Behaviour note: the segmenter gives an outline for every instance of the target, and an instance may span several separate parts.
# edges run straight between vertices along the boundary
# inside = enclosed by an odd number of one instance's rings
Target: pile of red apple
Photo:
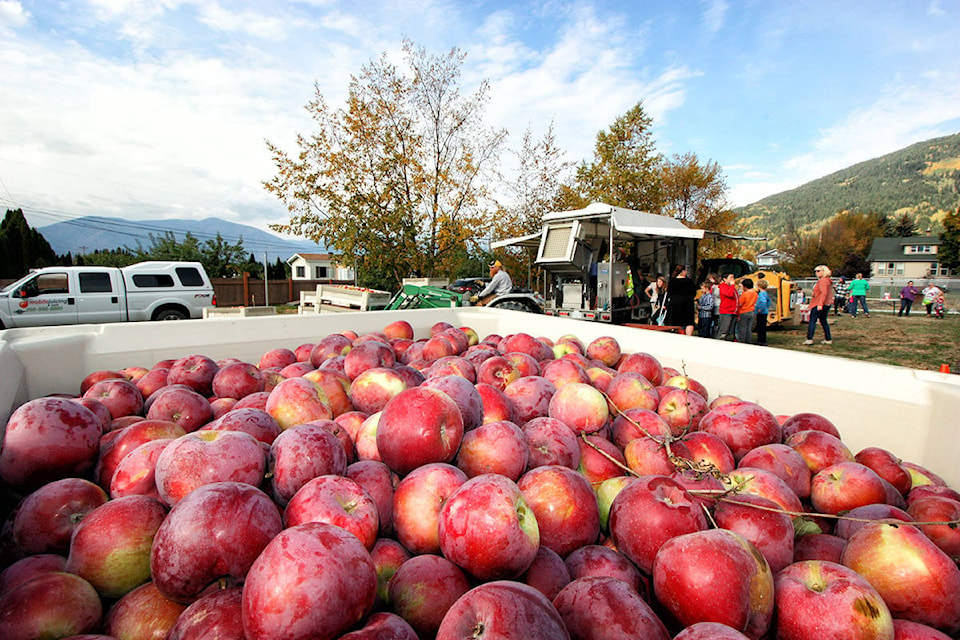
[[[0,478],[11,510],[0,535],[0,638],[91,638],[195,640],[634,639],[934,639],[960,633],[960,495],[934,473],[878,447],[851,453],[830,420],[814,412],[779,417],[757,404],[730,396],[711,398],[703,385],[645,353],[622,353],[616,339],[536,338],[524,333],[485,336],[438,322],[427,339],[415,340],[411,324],[399,319],[373,334],[336,333],[297,348],[270,350],[256,363],[194,355],[116,371],[96,371],[77,383],[81,394],[44,397],[27,402],[11,415],[0,451]]]

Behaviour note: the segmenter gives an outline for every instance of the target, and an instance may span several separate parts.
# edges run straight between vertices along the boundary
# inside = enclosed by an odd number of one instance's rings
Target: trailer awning
[[[645,238],[650,237],[685,238],[702,239],[706,237],[740,240],[762,240],[766,238],[755,238],[721,233],[688,227],[680,221],[670,217],[598,203],[594,203],[582,209],[550,213],[543,216],[543,223],[545,227],[552,223],[574,220],[612,224],[616,237]],[[491,242],[491,249],[513,246],[533,248],[538,247],[542,236],[542,231],[533,234]]]

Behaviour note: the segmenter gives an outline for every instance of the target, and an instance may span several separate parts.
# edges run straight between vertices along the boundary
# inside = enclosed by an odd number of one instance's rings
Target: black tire
[[[183,310],[176,308],[166,308],[161,310],[154,316],[154,320],[159,321],[170,321],[187,319],[187,315]]]
[[[527,312],[531,312],[532,310],[528,304],[515,300],[507,300],[494,305],[495,308]]]

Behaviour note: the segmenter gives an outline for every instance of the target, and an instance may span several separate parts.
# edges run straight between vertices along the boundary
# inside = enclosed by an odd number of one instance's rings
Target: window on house
[[[896,263],[896,269],[895,274],[898,275],[904,275],[905,271],[905,267],[904,263],[900,262],[902,263]]]
[[[314,279],[322,279],[327,278],[327,266],[315,266],[315,272]]]
[[[301,265],[296,267],[296,277],[301,279],[305,278],[305,267]]]

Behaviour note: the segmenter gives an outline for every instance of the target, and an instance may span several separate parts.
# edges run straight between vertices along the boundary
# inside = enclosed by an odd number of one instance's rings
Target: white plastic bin
[[[657,356],[663,365],[680,369],[705,384],[712,397],[727,393],[758,402],[777,415],[811,411],[823,414],[837,425],[846,444],[855,452],[869,445],[887,448],[904,459],[929,468],[960,488],[960,376],[863,362],[582,321],[485,308],[425,310],[361,312],[330,315],[279,315],[270,317],[226,318],[160,323],[126,323],[7,330],[0,332],[0,414],[4,423],[13,409],[27,400],[51,393],[78,393],[81,379],[92,370],[154,365],[157,360],[198,353],[217,359],[232,356],[256,363],[264,352],[277,347],[291,348],[349,328],[360,333],[379,330],[394,320],[405,319],[413,325],[418,338],[428,336],[430,326],[439,321],[474,328],[480,335],[524,332],[553,339],[573,333],[586,342],[603,335],[615,336],[625,352],[645,351]]]

